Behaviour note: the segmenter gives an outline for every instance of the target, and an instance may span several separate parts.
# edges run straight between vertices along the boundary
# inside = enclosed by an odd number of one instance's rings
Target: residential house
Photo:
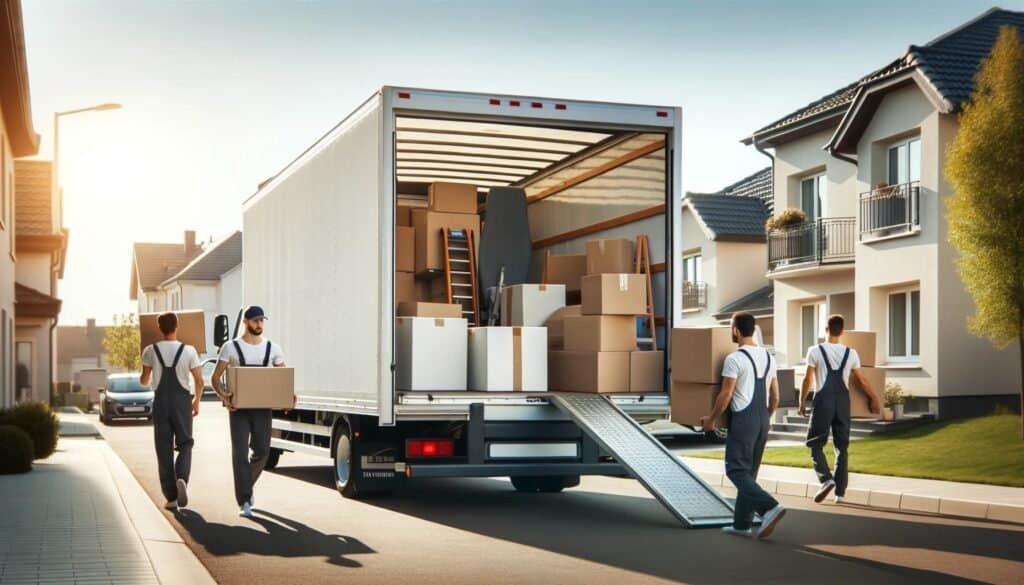
[[[184,231],[184,240],[182,244],[164,243],[134,243],[133,248],[130,283],[130,300],[137,300],[139,313],[159,312],[172,309],[172,303],[176,303],[177,299],[169,299],[165,291],[160,288],[160,284],[177,273],[202,252],[202,245],[196,243],[195,231]]]
[[[112,372],[116,369],[109,365],[103,343],[108,327],[97,326],[95,319],[88,319],[86,326],[58,326],[56,330],[56,363],[56,380],[58,387],[70,388],[77,380],[78,372],[88,369],[106,369]]]
[[[769,124],[743,140],[773,159],[775,215],[788,208],[801,208],[809,219],[800,226],[768,233],[767,276],[774,281],[775,347],[780,364],[799,365],[809,347],[821,340],[827,314],[845,314],[848,328],[877,331],[877,363],[886,368],[888,379],[898,381],[917,403],[943,418],[988,413],[996,403],[1012,404],[1019,385],[1018,347],[1000,351],[967,331],[967,319],[975,307],[957,275],[954,250],[948,242],[943,202],[953,194],[944,177],[947,147],[958,133],[958,114],[972,92],[974,75],[1004,24],[1024,29],[1024,13],[993,9],[923,45],[912,45],[902,56],[861,78]]]
[[[16,295],[15,278],[15,263],[16,259],[14,159],[35,154],[38,148],[38,137],[33,126],[20,1],[16,0],[0,0],[0,407],[10,406],[15,400],[16,371],[15,360],[15,328],[14,324]]]
[[[67,231],[62,225],[59,191],[53,187],[51,162],[44,160],[17,160],[15,164],[15,202],[16,267],[15,346],[16,371],[15,400],[49,401],[55,380],[55,334],[61,302],[57,297],[57,281],[63,277],[67,246]]]

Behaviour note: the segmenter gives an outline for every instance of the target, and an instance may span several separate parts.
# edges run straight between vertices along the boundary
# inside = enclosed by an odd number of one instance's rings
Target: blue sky
[[[94,316],[104,323],[135,306],[128,302],[130,247],[132,241],[180,241],[184,229],[197,229],[201,238],[219,239],[241,226],[240,202],[271,175],[382,84],[683,106],[684,118],[682,165],[684,190],[713,191],[768,164],[768,159],[738,142],[751,131],[901,55],[910,44],[922,44],[993,6],[969,0],[822,2],[654,2],[562,1],[476,2],[450,1],[306,2],[22,0],[35,124],[43,139],[40,156],[51,157],[52,112],[108,101],[122,102],[124,110],[68,117],[61,122],[61,170],[65,201],[65,222],[71,231],[68,265],[60,296],[65,299],[62,322],[73,325]],[[1002,8],[1024,10],[1024,2],[1002,2]]]

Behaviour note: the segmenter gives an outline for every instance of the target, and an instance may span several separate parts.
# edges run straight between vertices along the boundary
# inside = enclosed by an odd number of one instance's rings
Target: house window
[[[824,212],[823,201],[827,194],[827,186],[826,175],[823,173],[818,175],[806,178],[801,181],[800,207],[807,216],[808,221],[814,221],[821,217]]]
[[[802,353],[801,358],[805,357],[810,348],[825,341],[824,332],[824,328],[827,322],[826,305],[822,302],[808,303],[801,306],[801,335]]]
[[[33,350],[33,346],[31,342],[22,341],[15,344],[15,402],[21,402],[32,398]]]
[[[702,282],[702,255],[699,253],[684,256],[682,270],[683,268],[683,280],[686,282]]]
[[[905,289],[891,292],[888,296],[888,357],[890,361],[912,361],[919,357],[920,311],[920,289]]]
[[[888,184],[894,185],[920,181],[920,138],[913,138],[891,146],[888,150]]]
[[[7,324],[7,314],[5,309],[0,309],[0,392],[4,392],[0,397],[0,408],[9,405],[10,401],[6,394],[8,386],[7,367]]]

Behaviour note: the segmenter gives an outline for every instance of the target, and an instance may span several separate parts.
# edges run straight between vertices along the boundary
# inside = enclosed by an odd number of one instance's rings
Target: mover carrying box
[[[883,415],[870,413],[867,396],[860,388],[851,372],[849,395],[850,393],[851,417],[880,419]],[[879,399],[880,407],[882,405],[886,380],[886,369],[871,367],[862,367],[858,370],[865,378]],[[816,376],[821,374],[816,372]]]
[[[427,270],[444,270],[444,252],[441,233],[443,228],[473,229],[478,249],[480,237],[480,220],[478,215],[458,213],[447,213],[430,211],[422,209],[413,209],[412,214],[412,220],[415,231],[415,272],[421,272]]]
[[[413,272],[415,269],[415,229],[411,227],[399,226],[396,229],[396,242],[395,261],[396,271],[405,272]]]
[[[584,276],[582,280],[582,314],[587,315],[641,315],[646,313],[647,301],[646,276],[641,274],[604,274]]]
[[[875,366],[876,346],[876,333],[872,331],[865,331],[845,330],[839,340],[840,343],[855,350],[859,357],[861,365],[871,367]],[[833,364],[833,367],[838,367],[838,364]]]
[[[413,273],[407,272],[395,272],[395,302],[397,306],[404,302],[417,302],[417,289]]]
[[[575,392],[604,393],[625,393],[629,391],[629,352],[621,352],[551,351],[549,355],[549,361],[550,379],[554,385],[549,389]]]
[[[731,327],[725,326],[672,328],[671,350],[672,379],[677,381],[712,384],[721,382],[721,373],[725,358],[737,348],[737,344],[732,341]]]
[[[611,273],[630,273],[635,271],[634,244],[632,240],[624,239],[606,239],[604,240],[593,240],[586,242],[586,269],[588,275]]]
[[[396,389],[406,391],[423,390],[446,391],[465,390],[467,385],[467,323],[466,319],[411,317],[398,317],[396,321]]]
[[[549,254],[546,260],[547,264],[545,279],[547,283],[565,285],[567,292],[579,291],[581,287],[581,279],[587,272],[587,258],[586,254],[572,255],[561,255]]]
[[[228,388],[231,393],[231,402],[233,407],[238,409],[257,408],[290,409],[295,406],[294,379],[294,369],[290,367],[230,367],[227,371]]]
[[[477,198],[477,188],[473,185],[443,182],[434,182],[428,186],[428,206],[431,211],[466,214],[476,214],[478,205]]]
[[[504,287],[502,291],[504,298],[504,305],[501,315],[501,324],[507,326],[532,327],[542,327],[551,315],[561,308],[565,306],[565,286],[556,284],[520,284]]]
[[[572,305],[557,310],[549,317],[545,324],[548,330],[548,341],[550,349],[564,349],[564,325],[565,319],[574,316],[581,316],[581,305]]]
[[[475,327],[468,330],[469,368],[468,389],[476,391],[507,391],[542,392],[548,389],[548,351],[545,327]]]
[[[617,351],[630,352],[635,350],[637,341],[636,332],[636,322],[634,317],[628,316],[583,315],[566,317],[563,322],[564,332],[564,346],[567,351]]]
[[[673,381],[671,393],[671,421],[681,425],[697,427],[701,425],[699,418],[710,414],[715,400],[721,389],[720,384],[708,384]],[[725,415],[718,422],[718,426],[722,427],[726,426]]]
[[[630,392],[664,392],[665,364],[665,356],[663,351],[635,351],[630,353]]]
[[[398,305],[398,311],[397,313],[399,317],[421,317],[444,318],[462,318],[462,305],[456,304],[425,302],[403,302]]]
[[[194,347],[199,356],[207,352],[204,312],[197,310],[195,311],[173,311],[178,317],[177,339],[181,342]],[[158,318],[161,313],[144,313],[139,315],[140,341],[140,353],[145,347],[163,339],[163,335],[159,328]]]

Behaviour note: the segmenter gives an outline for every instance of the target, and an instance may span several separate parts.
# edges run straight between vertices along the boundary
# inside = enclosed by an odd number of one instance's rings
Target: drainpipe
[[[825,149],[832,157],[839,159],[854,165],[854,166],[858,166],[858,160],[848,156],[841,153],[832,145],[828,145]]]
[[[756,135],[752,139],[752,143],[755,149],[756,150],[770,159],[771,161],[772,189],[772,208],[774,209],[775,188],[774,184],[775,176],[775,164],[776,160],[774,155],[769,152],[758,143]]]
[[[53,405],[55,387],[54,370],[54,364],[55,360],[54,351],[54,341],[55,329],[58,324],[58,318],[53,317],[49,332],[49,388],[50,404]]]

